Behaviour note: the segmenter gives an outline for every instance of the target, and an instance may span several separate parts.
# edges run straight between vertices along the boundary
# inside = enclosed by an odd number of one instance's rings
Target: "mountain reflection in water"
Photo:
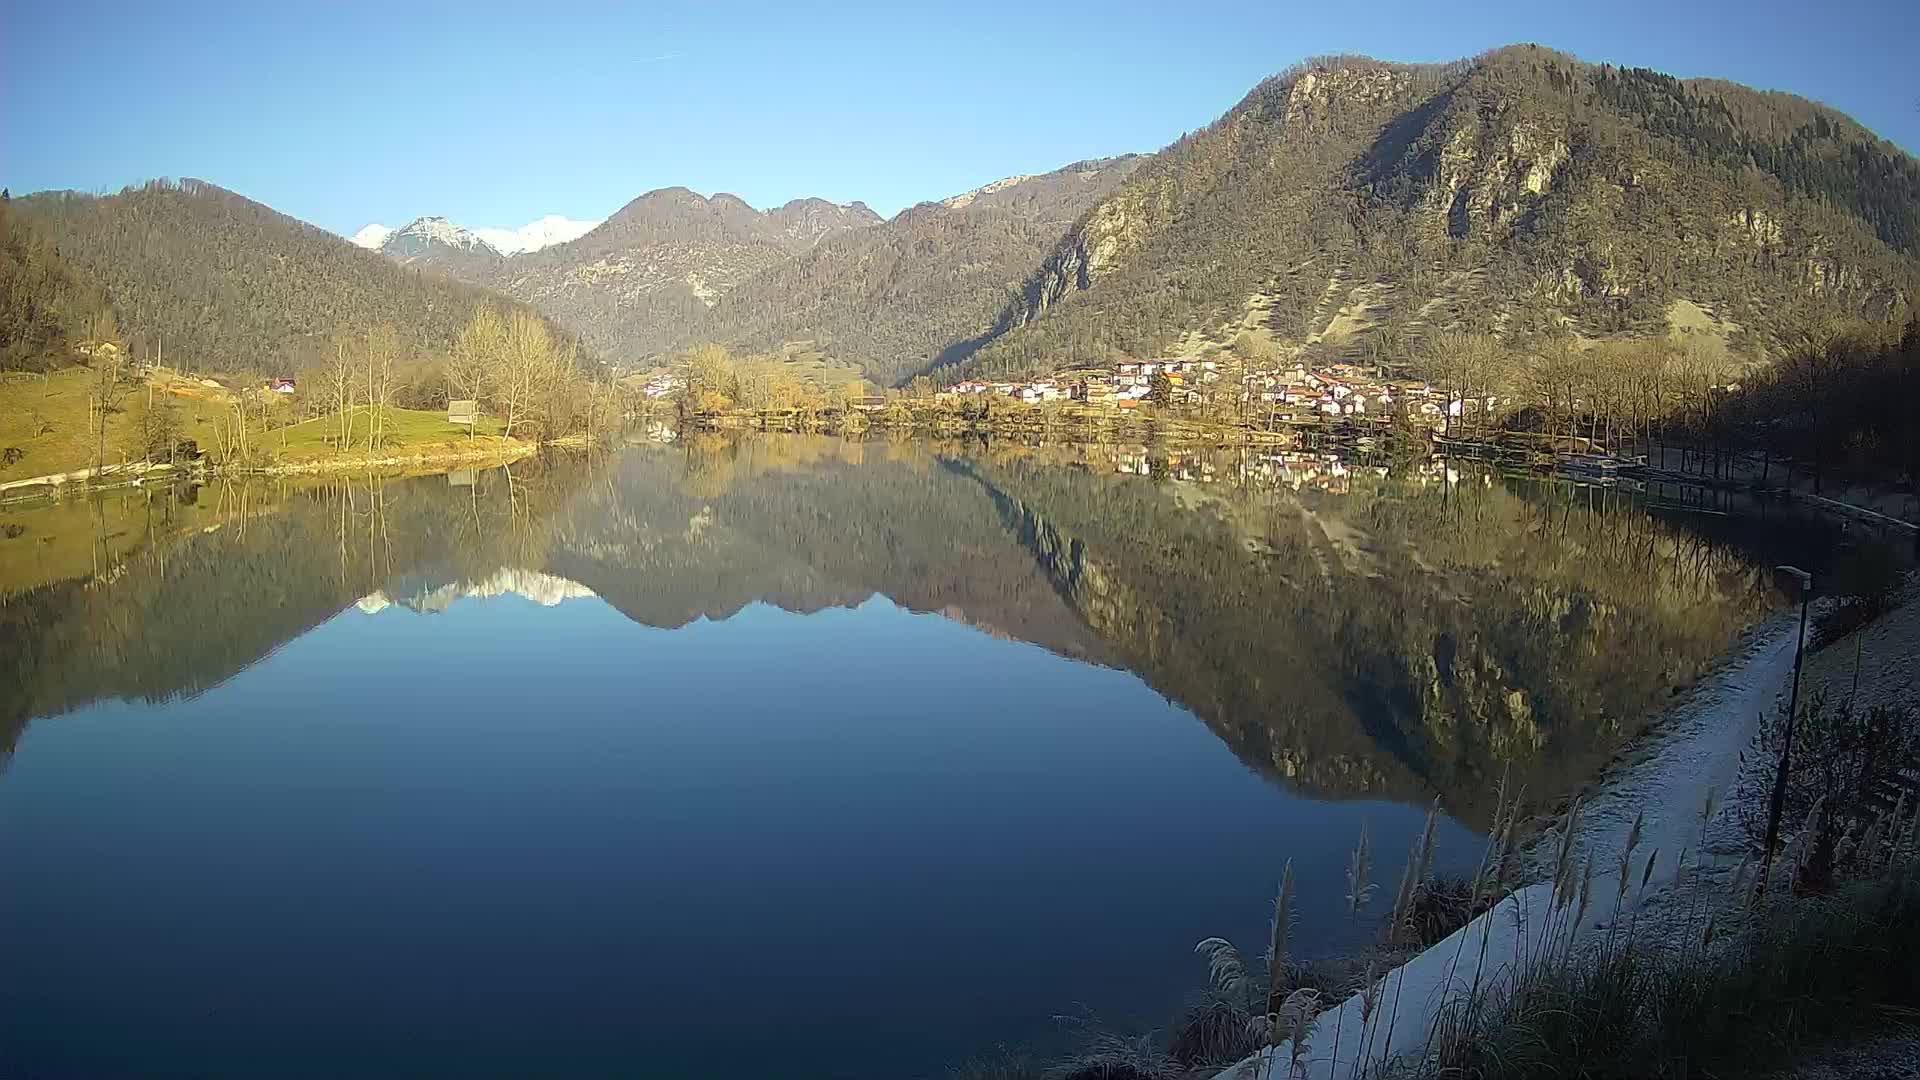
[[[159,1074],[286,1074],[284,1051],[338,1011],[312,1072],[684,1074],[724,1043],[779,1056],[755,1075],[918,1075],[998,1042],[1042,1039],[1077,1001],[1113,1020],[1156,1025],[1200,977],[1191,945],[1214,932],[1258,942],[1278,862],[1292,857],[1303,880],[1302,951],[1326,951],[1369,934],[1340,914],[1340,869],[1362,820],[1380,851],[1403,850],[1436,795],[1446,812],[1442,865],[1467,865],[1501,777],[1542,803],[1578,784],[1773,603],[1765,567],[1834,559],[1834,533],[1801,517],[1664,514],[1630,494],[1520,480],[1445,461],[1389,468],[1304,455],[857,441],[791,436],[717,439],[525,462],[471,476],[136,491],[0,512],[0,738],[13,758],[0,775],[0,855],[15,873],[0,897],[0,1072],[124,1072],[131,1061],[82,1031],[103,1016],[170,1048]],[[247,1003],[243,939],[291,977],[363,988],[316,1004],[288,985],[288,1015]],[[481,1032],[466,1058],[411,1059],[384,1016]],[[734,971],[779,971],[780,1016],[743,1036]],[[260,1008],[253,1034],[224,1042],[198,1027],[222,1008]],[[841,1046],[855,1023],[868,1052],[850,1065]],[[493,999],[453,989],[500,980]]]
[[[1429,462],[1397,474],[1298,455],[1291,461],[1239,451],[1151,457],[1138,448],[974,449],[925,443],[871,444],[787,435],[628,450],[610,461],[559,459],[480,474],[470,487],[432,478],[241,492],[206,489],[188,506],[146,493],[103,496],[107,508],[44,523],[32,510],[7,512],[21,533],[0,543],[10,561],[52,544],[98,549],[64,581],[13,582],[0,621],[14,673],[0,715],[8,730],[109,696],[164,701],[210,688],[350,605],[438,610],[458,598],[518,593],[544,604],[591,594],[652,627],[727,617],[756,599],[799,613],[858,603],[874,594],[1070,657],[1129,669],[1203,720],[1252,767],[1314,794],[1431,798],[1474,820],[1491,785],[1506,772],[1541,797],[1579,782],[1674,689],[1700,674],[1769,603],[1764,568],[1778,545],[1823,546],[1831,539],[1807,521],[1753,528],[1656,519],[1631,495],[1501,478],[1462,463]]]

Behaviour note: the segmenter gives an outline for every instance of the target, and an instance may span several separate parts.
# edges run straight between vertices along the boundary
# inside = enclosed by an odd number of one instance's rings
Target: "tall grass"
[[[1390,1071],[1404,1076],[1518,1080],[1541,1078],[1713,1077],[1776,1067],[1799,1046],[1891,1018],[1920,1016],[1920,808],[1903,799],[1835,849],[1824,849],[1818,839],[1828,834],[1829,803],[1819,798],[1782,858],[1776,875],[1799,886],[1763,891],[1746,858],[1724,888],[1696,873],[1680,877],[1685,918],[1652,941],[1640,939],[1636,917],[1580,952],[1571,947],[1527,967],[1509,991],[1494,1001],[1476,991],[1444,1007],[1422,1055]],[[1578,871],[1564,833],[1556,865],[1556,904],[1583,913],[1591,889],[1587,871]],[[1626,896],[1640,831],[1636,826],[1619,856],[1619,896]],[[1652,872],[1655,851],[1638,877],[1642,889]]]
[[[1536,968],[1497,1008],[1477,1013],[1465,1004],[1446,1013],[1424,1058],[1403,1071],[1408,1075],[1503,1080],[1722,1076],[1777,1066],[1799,1046],[1920,1007],[1920,877],[1911,858],[1873,879],[1850,882],[1828,897],[1779,896],[1752,909],[1710,913],[1682,948],[1652,947],[1627,935],[1603,937],[1594,953]],[[1725,918],[1732,932],[1714,935]]]
[[[1196,944],[1196,952],[1207,959],[1213,1003],[1190,1014],[1187,1026],[1175,1034],[1172,1045],[1185,1051],[1239,1049],[1270,1051],[1260,1064],[1261,1074],[1302,1075],[1312,1049],[1313,1023],[1324,1005],[1338,1005],[1357,989],[1362,994],[1359,1031],[1347,1032],[1345,1010],[1338,1011],[1331,1039],[1334,1060],[1388,1061],[1395,1051],[1389,1033],[1397,1021],[1403,981],[1397,977],[1376,978],[1376,971],[1394,969],[1405,955],[1448,936],[1500,899],[1512,867],[1518,819],[1517,800],[1509,798],[1504,779],[1499,790],[1493,828],[1479,866],[1472,878],[1437,878],[1432,875],[1439,811],[1436,799],[1410,847],[1374,954],[1347,966],[1298,964],[1287,957],[1296,887],[1291,861],[1283,867],[1263,974],[1259,976],[1230,941],[1214,936]],[[1345,911],[1356,920],[1374,895],[1372,841],[1364,823],[1346,869]],[[1244,1039],[1230,1034],[1238,1018]],[[1349,1043],[1348,1055],[1341,1056],[1342,1042]]]

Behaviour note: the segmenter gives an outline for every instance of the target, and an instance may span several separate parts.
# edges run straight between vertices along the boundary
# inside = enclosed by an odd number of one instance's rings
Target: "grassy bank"
[[[105,415],[104,439],[95,424],[97,414],[90,402],[94,393],[94,373],[86,367],[71,367],[44,375],[10,375],[0,382],[0,483],[147,458],[145,439],[152,409],[171,407],[177,411],[180,437],[207,446],[217,442],[217,431],[228,409],[211,395],[177,392],[165,385],[129,384],[117,390]]]
[[[339,416],[317,417],[262,432],[258,444],[278,464],[304,464],[324,460],[405,451],[409,453],[475,451],[485,448],[526,445],[523,440],[507,440],[501,434],[503,426],[497,419],[482,416],[471,429],[448,422],[444,411],[358,407],[350,413],[351,428],[344,428]],[[381,435],[377,449],[367,448],[367,435],[377,425]],[[343,447],[343,430],[350,434]]]
[[[255,411],[240,439],[231,391],[163,373],[115,388],[104,413],[96,407],[100,394],[92,369],[74,366],[45,376],[12,377],[0,383],[0,483],[83,473],[105,465],[108,475],[89,479],[111,481],[111,471],[142,461],[191,460],[213,470],[309,472],[340,468],[392,467],[433,462],[504,461],[533,451],[534,442],[504,438],[500,421],[484,416],[471,428],[448,423],[444,411],[361,407],[352,410],[346,427],[337,415],[294,421],[290,409],[277,402]],[[368,434],[378,426],[377,445],[368,446]]]
[[[247,460],[217,463],[219,467],[254,473],[305,473],[367,469],[385,470],[471,463],[503,463],[536,452],[538,444],[529,440],[504,437],[500,421],[484,416],[471,428],[449,423],[443,411],[362,407],[351,411],[349,428],[336,416],[318,417],[261,433]],[[368,446],[368,435],[378,425],[377,445]]]
[[[1820,893],[1796,894],[1784,875],[1765,899],[1756,901],[1744,875],[1736,889],[1696,897],[1698,917],[1682,925],[1678,944],[1669,926],[1643,940],[1631,924],[1601,938],[1599,946],[1534,973],[1501,1002],[1466,1002],[1444,1019],[1425,1055],[1389,1073],[1409,1077],[1548,1078],[1620,1078],[1765,1075],[1790,1063],[1796,1053],[1830,1038],[1867,1033],[1920,1014],[1920,854],[1913,843],[1909,815],[1903,835],[1889,839],[1884,829],[1871,848],[1850,855],[1850,874]]]

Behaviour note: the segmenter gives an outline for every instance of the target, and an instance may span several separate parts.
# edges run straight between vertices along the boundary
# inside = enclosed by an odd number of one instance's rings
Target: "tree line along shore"
[[[1920,397],[1920,322],[1835,325],[1768,367],[1736,372],[1670,342],[1576,343],[1564,337],[1516,351],[1476,334],[1440,334],[1420,357],[1309,367],[1252,338],[1185,359],[1125,362],[1022,384],[938,384],[928,375],[890,389],[806,352],[738,357],[719,345],[699,345],[650,368],[623,370],[586,358],[536,315],[481,303],[445,349],[408,345],[389,324],[339,332],[294,373],[198,372],[159,349],[129,349],[103,315],[60,364],[0,377],[0,485],[42,477],[99,482],[168,469],[301,470],[514,457],[555,441],[591,442],[628,426],[825,432],[846,435],[917,433],[1092,441],[1389,449],[1396,454],[1467,453],[1537,468],[1571,456],[1648,455],[1665,475],[1766,486],[1797,473],[1816,495],[1866,478],[1914,492],[1920,452],[1902,403]]]

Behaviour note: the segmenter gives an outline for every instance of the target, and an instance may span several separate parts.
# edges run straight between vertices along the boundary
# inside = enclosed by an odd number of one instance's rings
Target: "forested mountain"
[[[1026,372],[1121,356],[1152,356],[1230,340],[1243,329],[1268,333],[1281,346],[1404,351],[1433,330],[1452,327],[1514,338],[1559,325],[1586,336],[1662,334],[1678,310],[1752,357],[1773,353],[1783,338],[1834,315],[1888,315],[1920,281],[1920,165],[1844,116],[1797,98],[1711,81],[1682,81],[1650,71],[1589,65],[1543,48],[1519,45],[1456,64],[1412,67],[1350,57],[1315,61],[1265,81],[1218,121],[1155,155],[1063,237],[986,335],[991,340],[958,372]]]
[[[406,348],[446,350],[480,302],[503,302],[486,291],[402,266],[320,229],[201,180],[157,181],[107,197],[52,191],[14,200],[11,208],[59,255],[76,279],[105,293],[122,334],[143,356],[159,345],[168,359],[210,371],[295,370],[336,331],[390,324]]]
[[[108,307],[98,289],[76,274],[50,243],[17,217],[10,198],[0,198],[0,370],[40,370],[63,363],[70,347],[105,326],[100,322]]]
[[[667,188],[642,195],[577,240],[502,260],[448,260],[442,269],[467,281],[486,285],[533,304],[572,329],[612,359],[636,360],[679,343],[683,331],[713,302],[752,275],[807,250],[825,237],[878,223],[881,219],[862,203],[838,205],[819,199],[801,199],[762,213],[729,193],[707,198],[684,188]]]
[[[1920,292],[1920,164],[1842,115],[1789,95],[1582,62],[1546,49],[1520,45],[1448,65],[1400,65],[1347,57],[1316,60],[1265,81],[1223,117],[1155,155],[1086,162],[913,207],[886,222],[863,204],[801,199],[763,213],[734,196],[668,188],[646,193],[579,238],[515,255],[439,218],[372,232],[388,261],[201,181],[150,185],[105,198],[53,192],[15,201],[13,212],[51,245],[56,262],[9,248],[10,270],[50,297],[100,289],[135,344],[163,340],[208,367],[274,366],[344,323],[393,322],[420,344],[445,344],[482,294],[445,279],[494,290],[534,306],[615,362],[645,363],[704,340],[757,352],[800,341],[889,385],[918,374],[1015,374],[1227,346],[1245,332],[1312,359],[1363,355],[1414,360],[1439,331],[1461,330],[1520,346],[1536,336],[1652,337],[1687,328],[1747,359],[1778,355],[1802,334],[1837,318],[1905,315]],[[50,341],[49,300],[5,344],[9,355]]]
[[[964,195],[912,207],[880,226],[835,235],[796,258],[775,263],[720,299],[709,312],[698,314],[678,335],[684,342],[713,340],[751,350],[775,349],[787,342],[807,340],[837,360],[859,364],[873,380],[891,384],[930,367],[992,320],[1024,278],[1072,223],[1097,200],[1116,189],[1140,161],[1136,156],[1078,163],[1042,176],[1011,178]]]

